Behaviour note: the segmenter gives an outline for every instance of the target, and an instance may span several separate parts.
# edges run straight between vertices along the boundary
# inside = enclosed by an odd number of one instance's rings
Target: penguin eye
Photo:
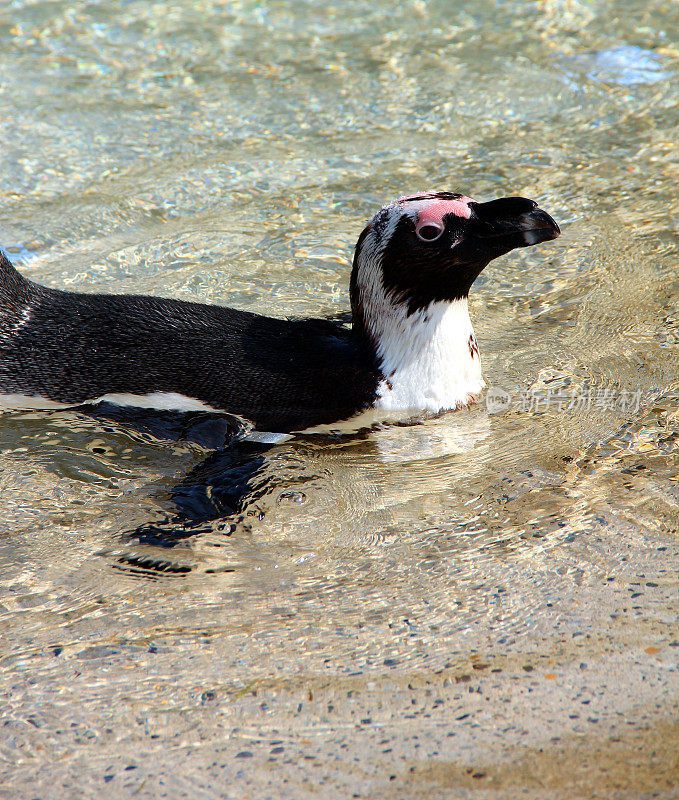
[[[442,235],[444,228],[430,223],[426,223],[416,228],[416,234],[422,241],[431,242],[437,240]]]

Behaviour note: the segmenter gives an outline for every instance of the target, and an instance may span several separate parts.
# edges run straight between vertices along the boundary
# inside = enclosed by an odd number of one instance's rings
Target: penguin
[[[475,401],[485,386],[476,339],[468,311],[468,296],[475,279],[492,260],[512,250],[551,240],[561,234],[557,223],[532,200],[513,196],[480,203],[464,195],[443,190],[403,196],[378,210],[357,239],[350,281],[351,325],[327,319],[289,319],[264,316],[242,310],[152,296],[79,293],[44,287],[24,278],[0,252],[0,406],[7,408],[64,408],[100,403],[162,411],[227,413],[245,421],[255,431],[288,434],[359,417],[365,411],[401,415],[432,414],[464,407]]]

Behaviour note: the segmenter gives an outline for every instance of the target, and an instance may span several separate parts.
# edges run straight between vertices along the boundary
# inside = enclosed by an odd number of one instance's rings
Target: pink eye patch
[[[444,226],[443,217],[449,213],[468,220],[472,214],[468,204],[472,199],[465,196],[461,196],[454,199],[446,199],[434,196],[429,197],[421,195],[412,195],[401,198],[397,202],[409,213],[414,214],[416,221],[416,226],[418,230],[426,226],[431,226],[442,230]]]

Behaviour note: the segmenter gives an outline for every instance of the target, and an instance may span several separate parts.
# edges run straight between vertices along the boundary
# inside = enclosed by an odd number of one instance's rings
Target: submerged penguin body
[[[288,432],[344,420],[369,409],[416,412],[456,408],[473,400],[484,386],[476,342],[467,311],[467,294],[474,279],[491,259],[511,249],[558,236],[558,226],[531,201],[515,197],[483,204],[447,192],[406,197],[382,209],[365,229],[357,244],[351,283],[353,327],[326,320],[292,320],[272,318],[230,308],[145,296],[72,293],[43,287],[23,278],[5,257],[0,255],[0,405],[20,407],[59,407],[106,400],[113,403],[170,410],[205,410],[229,412],[249,420],[257,430]]]

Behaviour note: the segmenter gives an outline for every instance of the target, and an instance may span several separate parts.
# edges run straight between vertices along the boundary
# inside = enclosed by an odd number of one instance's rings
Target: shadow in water
[[[228,536],[243,524],[246,514],[252,514],[251,506],[272,489],[268,486],[265,456],[275,445],[244,441],[250,427],[233,415],[205,412],[182,412],[122,407],[107,403],[77,408],[78,413],[104,424],[116,423],[146,440],[188,441],[214,451],[169,492],[171,507],[165,520],[145,523],[122,535],[126,542],[158,548],[171,548],[187,538],[204,533],[220,532]],[[151,570],[168,574],[185,574],[191,568],[160,557],[130,555],[122,555],[120,559],[134,569]]]
[[[188,441],[214,451],[158,500],[166,503],[167,513],[164,519],[146,522],[122,534],[122,540],[133,548],[128,552],[116,554],[117,567],[140,574],[182,575],[192,571],[192,567],[182,563],[167,552],[188,539],[206,534],[229,536],[237,531],[248,532],[253,522],[262,520],[276,498],[298,495],[300,485],[316,478],[302,467],[306,460],[298,450],[306,447],[292,440],[284,445],[250,441],[245,438],[250,429],[241,419],[230,415],[205,412],[181,412],[123,407],[101,402],[96,406],[82,406],[76,412],[105,425],[119,425],[146,441]],[[338,438],[328,435],[309,438],[325,440]]]
[[[473,449],[480,464],[478,448],[487,436],[487,420],[470,416],[453,425],[415,419],[396,423],[380,423],[358,430],[309,434],[276,444],[247,440],[248,427],[237,418],[219,414],[163,412],[105,406],[78,410],[103,424],[117,423],[148,441],[191,441],[214,451],[157,499],[166,508],[160,519],[150,519],[121,534],[126,552],[116,552],[117,568],[165,575],[184,574],[193,570],[185,561],[194,562],[193,539],[221,548],[220,539],[238,532],[246,534],[279,506],[303,504],[312,494],[321,504],[331,498],[334,517],[339,527],[351,516],[362,535],[378,537],[382,542],[385,530],[400,529],[416,504],[423,519],[429,515],[427,497],[437,488],[447,494],[452,476],[449,457]],[[469,463],[465,461],[464,476],[469,479]],[[404,469],[409,477],[406,483],[403,478]]]
[[[245,523],[246,516],[264,517],[264,508],[257,509],[257,502],[273,490],[265,456],[275,445],[240,441],[212,454],[188,474],[169,494],[174,508],[165,522],[142,525],[125,537],[150,546],[171,547],[181,540],[198,534],[218,531],[228,536]]]

